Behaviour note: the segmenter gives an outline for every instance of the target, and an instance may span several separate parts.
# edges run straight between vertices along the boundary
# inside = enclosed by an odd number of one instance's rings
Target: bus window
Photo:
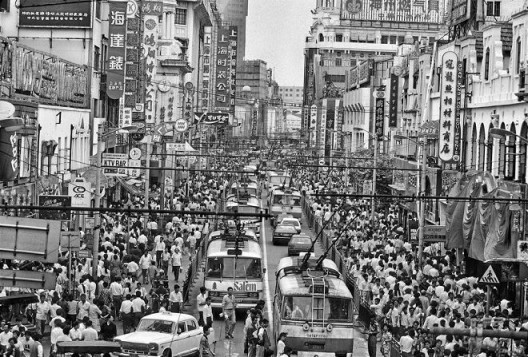
[[[288,204],[292,206],[300,206],[301,204],[301,198],[297,196],[290,196]]]
[[[324,315],[322,310],[314,310],[315,316],[313,316],[314,320],[323,320],[323,315],[325,320],[348,320],[349,308],[350,299],[334,298],[330,297],[323,303],[323,299],[319,298],[313,299],[316,308],[322,309],[324,305]],[[284,298],[283,311],[283,318],[295,320],[312,320],[312,297],[308,296],[289,296]]]
[[[242,205],[241,204],[238,208],[238,213],[255,213],[255,214],[259,213],[259,209],[257,207]]]
[[[211,277],[234,278],[233,274],[235,271],[235,278],[261,279],[261,263],[260,259],[240,258],[236,259],[236,268],[235,265],[235,258],[224,258],[217,260],[222,260],[221,267],[220,275],[212,275],[208,272],[208,276]]]
[[[208,265],[207,276],[207,277],[216,278],[221,278],[222,276],[222,259],[220,258],[210,258],[209,257],[207,267]]]
[[[277,195],[279,194],[275,195],[274,195],[272,204],[283,204],[283,197],[285,196],[281,195]]]

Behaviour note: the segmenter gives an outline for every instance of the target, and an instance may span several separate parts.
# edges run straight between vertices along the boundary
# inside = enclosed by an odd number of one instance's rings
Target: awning
[[[350,112],[363,112],[364,110],[364,106],[358,103],[354,103],[356,104],[350,104],[345,106],[345,109]]]
[[[406,191],[406,187],[405,185],[401,183],[396,183],[398,184],[389,184],[388,186],[393,189],[399,191],[404,192]]]
[[[142,183],[142,181],[133,179],[125,180],[124,178],[118,177],[117,178],[118,181],[124,189],[133,195],[137,195],[139,196],[143,195],[143,190],[139,187],[136,186],[137,183]]]

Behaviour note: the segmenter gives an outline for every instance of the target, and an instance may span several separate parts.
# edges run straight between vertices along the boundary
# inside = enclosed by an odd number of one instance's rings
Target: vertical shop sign
[[[230,89],[228,86],[228,79],[230,67],[229,52],[230,27],[220,27],[218,31],[216,61],[216,76],[215,99],[215,109],[221,111],[230,111]]]
[[[376,90],[375,95],[375,131],[378,141],[383,141],[384,133],[384,128],[385,106],[385,87],[381,87]]]
[[[333,100],[328,100],[327,108],[326,125],[326,131],[324,140],[325,156],[332,156],[330,151],[332,146],[335,122],[336,115],[335,110],[335,100],[331,99]]]
[[[310,111],[309,132],[310,136],[310,140],[309,144],[311,148],[315,146],[316,146],[316,142],[317,134],[316,130],[317,124],[317,107],[314,103],[314,105],[312,105]]]
[[[327,112],[328,108],[327,99],[323,99],[323,101],[319,126],[319,134],[318,149],[321,156],[325,155],[324,154],[325,147],[325,143],[327,131],[326,125],[327,121]]]
[[[143,57],[145,65],[144,71],[145,81],[145,107],[144,105],[145,120],[146,124],[155,124],[155,110],[154,105],[156,98],[156,86],[153,80],[156,73],[157,64],[156,60],[159,18],[163,11],[163,2],[143,2],[142,6],[143,22],[143,40],[142,44],[143,50]]]
[[[210,86],[212,66],[211,65],[211,56],[212,34],[212,27],[204,27],[204,43],[202,59],[202,81],[200,94],[201,96],[201,111],[205,112],[209,110],[210,98]]]
[[[457,88],[458,77],[457,79],[458,58],[456,53],[452,51],[447,51],[442,57],[442,64],[440,96],[441,103],[440,114],[440,122],[439,145],[440,151],[439,156],[442,161],[446,162],[456,159],[454,156],[455,142],[455,128],[457,100],[456,96],[458,91]]]
[[[251,131],[251,135],[252,137],[256,137],[257,135],[258,115],[258,108],[253,108],[252,111]]]
[[[126,41],[126,16],[127,2],[109,2],[109,45],[108,54],[107,77],[107,93],[110,98],[114,99],[118,99],[122,97],[124,92],[124,81],[126,49],[125,45]]]
[[[389,119],[389,128],[396,128],[397,126],[398,109],[399,91],[399,77],[395,74],[391,74],[390,81],[390,96]]]
[[[454,137],[454,141],[453,160],[459,164],[462,161],[460,160],[461,154],[461,123],[460,119],[461,111],[461,88],[463,80],[462,78],[463,74],[463,61],[457,61],[457,75],[456,96],[455,115],[454,122],[455,130]]]
[[[229,65],[230,75],[229,79],[230,95],[230,109],[234,114],[235,109],[236,87],[236,78],[237,56],[238,26],[230,26],[229,29],[230,33],[229,38]]]

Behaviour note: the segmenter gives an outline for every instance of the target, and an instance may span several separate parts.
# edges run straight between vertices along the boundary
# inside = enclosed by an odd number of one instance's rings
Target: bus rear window
[[[305,321],[312,320],[312,313],[314,320],[321,320],[324,318],[325,321],[329,320],[338,321],[347,321],[349,318],[350,299],[327,297],[324,302],[322,298],[314,298],[314,309],[312,309],[312,298],[309,296],[287,296],[284,298],[283,313],[283,318],[288,319]]]

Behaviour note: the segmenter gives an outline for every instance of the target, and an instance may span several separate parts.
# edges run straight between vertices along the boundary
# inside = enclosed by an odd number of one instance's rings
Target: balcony
[[[189,65],[188,58],[188,57],[183,55],[182,56],[160,59],[159,62],[160,65],[165,68],[179,69],[185,73],[189,73],[193,71],[193,68]]]

